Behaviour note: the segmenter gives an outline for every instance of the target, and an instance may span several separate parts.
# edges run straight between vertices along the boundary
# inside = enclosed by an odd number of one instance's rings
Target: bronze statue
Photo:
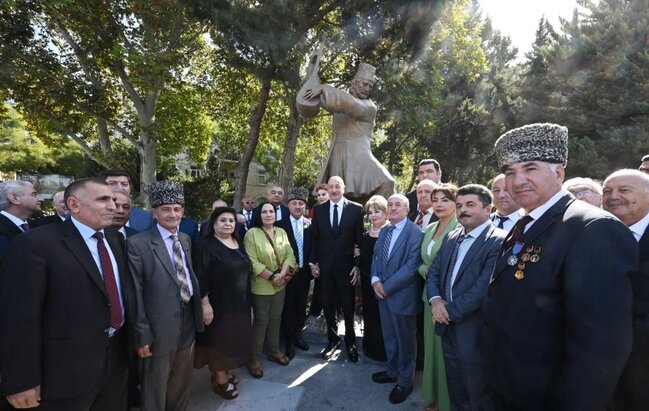
[[[352,198],[359,199],[379,194],[387,198],[394,192],[394,179],[387,170],[371,153],[371,136],[378,107],[368,98],[375,81],[375,67],[362,62],[347,92],[332,86],[320,83],[317,72],[320,59],[317,54],[311,57],[307,81],[298,94],[297,101],[299,112],[306,117],[315,117],[321,107],[333,114],[333,135],[327,160],[319,176],[318,184],[326,183],[331,176],[340,176],[346,183],[346,193]]]

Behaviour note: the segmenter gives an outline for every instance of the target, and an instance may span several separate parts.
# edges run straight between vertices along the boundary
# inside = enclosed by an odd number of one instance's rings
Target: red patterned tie
[[[121,305],[115,276],[109,254],[103,240],[104,236],[102,232],[97,232],[92,236],[97,239],[97,244],[101,268],[110,307],[110,327],[116,330],[122,325],[123,319]]]
[[[419,213],[418,218],[416,222],[417,225],[421,228],[423,228],[423,224],[424,216],[428,213],[420,210]]]

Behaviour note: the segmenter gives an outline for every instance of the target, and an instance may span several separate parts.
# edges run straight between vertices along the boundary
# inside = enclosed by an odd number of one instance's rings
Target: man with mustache
[[[59,224],[49,224],[14,238],[0,276],[0,366],[2,381],[8,400],[14,408],[37,408],[41,410],[127,411],[127,331],[129,318],[126,264],[123,239],[113,230],[105,230],[111,225],[115,210],[114,195],[109,185],[99,179],[81,179],[73,182],[65,189],[64,198],[72,216]]]
[[[490,216],[492,205],[492,197],[487,187],[471,183],[458,189],[456,200],[456,213],[461,227],[451,232],[444,238],[440,249],[432,264],[427,276],[427,292],[437,333],[442,337],[442,345],[449,393],[452,409],[457,410],[481,409],[481,402],[486,393],[486,386],[482,345],[479,336],[484,325],[481,308],[492,271],[498,256],[498,252],[507,233],[493,225]]]
[[[639,244],[639,270],[631,276],[631,282],[633,293],[633,342],[631,354],[618,384],[615,396],[615,410],[637,410],[645,408],[649,402],[649,340],[649,231],[647,227],[649,223],[649,175],[638,170],[624,169],[613,173],[606,178],[603,185],[603,203],[604,209],[610,212],[620,219],[629,229]]]
[[[637,269],[638,245],[626,226],[606,212],[576,199],[561,187],[565,174],[568,150],[568,129],[555,124],[533,124],[511,130],[500,137],[495,144],[496,157],[505,177],[506,187],[525,213],[509,233],[500,251],[483,306],[483,313],[487,326],[486,345],[490,358],[489,382],[492,386],[496,410],[605,410],[612,400],[615,387],[631,349],[631,290],[629,275]]]

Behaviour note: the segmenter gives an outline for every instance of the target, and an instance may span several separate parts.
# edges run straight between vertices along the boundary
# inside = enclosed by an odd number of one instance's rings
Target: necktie
[[[381,272],[384,273],[387,265],[387,263],[389,256],[389,249],[393,232],[395,228],[395,226],[389,226],[383,245],[382,250],[381,258],[382,268]]]
[[[97,232],[92,236],[97,239],[97,245],[101,269],[108,299],[110,307],[110,327],[115,330],[119,329],[123,322],[122,311],[117,284],[110,256],[103,240],[104,236],[102,232]]]
[[[171,237],[173,240],[173,248],[174,260],[176,268],[176,274],[180,287],[181,298],[183,302],[187,303],[191,296],[189,290],[186,273],[185,272],[181,250],[181,245],[179,240],[177,234],[172,234]]]
[[[510,217],[502,216],[497,216],[499,220],[499,222],[497,226],[497,228],[504,229],[504,222],[510,219],[508,218]]]
[[[461,234],[457,239],[453,250],[451,256],[446,276],[444,287],[444,295],[447,302],[451,301],[452,280],[452,276],[461,244],[464,240],[466,236]]]
[[[423,224],[424,218],[427,213],[428,212],[422,211],[420,209],[416,223],[420,228],[423,228]]]
[[[333,220],[332,227],[334,232],[337,232],[338,230],[339,223],[338,220],[338,206],[336,203],[334,206],[333,216]]]
[[[250,228],[252,213],[253,212],[249,211],[246,214],[246,227],[249,228]]]
[[[521,242],[523,238],[524,229],[527,224],[534,219],[528,215],[525,215],[517,221],[504,242],[504,246],[503,250],[506,251],[514,246],[516,242]]]
[[[301,222],[298,220],[295,221],[294,230],[295,238],[298,251],[298,266],[301,268],[303,265],[303,235],[302,231],[300,227]]]
[[[28,223],[24,223],[20,225],[20,227],[23,231],[24,232],[28,232],[30,228],[29,227]]]

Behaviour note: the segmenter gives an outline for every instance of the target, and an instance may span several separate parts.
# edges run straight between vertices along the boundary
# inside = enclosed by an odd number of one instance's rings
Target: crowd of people
[[[345,198],[345,181],[336,175],[315,189],[317,204],[307,212],[308,190],[296,186],[286,191],[274,183],[258,205],[246,194],[238,210],[217,199],[208,220],[202,224],[184,217],[184,195],[181,183],[159,180],[148,187],[150,211],[131,205],[131,180],[124,171],[109,170],[96,178],[79,178],[53,197],[54,215],[31,220],[43,201],[31,183],[23,181],[0,182],[0,393],[4,398],[0,409],[87,410],[122,411],[135,404],[148,411],[187,410],[193,368],[209,367],[213,392],[228,400],[237,398],[240,378],[231,372],[245,366],[253,378],[264,378],[262,357],[286,367],[299,351],[311,348],[301,335],[307,319],[311,281],[315,279],[309,313],[324,313],[328,343],[320,353],[326,361],[344,346],[349,362],[359,362],[359,353],[386,366],[367,378],[379,384],[393,384],[387,399],[393,404],[404,402],[413,390],[418,354],[422,360],[421,394],[431,410],[642,410],[649,404],[649,202],[649,156],[645,156],[639,169],[615,170],[600,183],[584,176],[564,181],[568,155],[568,130],[556,124],[533,124],[508,131],[496,141],[495,152],[501,172],[487,185],[442,183],[441,163],[430,158],[419,162],[416,190],[406,194],[374,195],[362,205]],[[356,287],[362,296],[363,340],[359,346],[354,328]],[[345,334],[338,335],[338,312],[344,320]]]

